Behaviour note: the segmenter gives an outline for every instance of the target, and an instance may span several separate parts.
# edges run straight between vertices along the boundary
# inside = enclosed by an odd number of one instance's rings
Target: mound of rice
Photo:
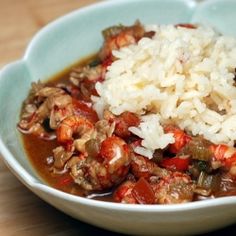
[[[203,135],[205,139],[217,144],[222,142],[232,146],[236,138],[236,88],[234,84],[236,61],[236,39],[218,34],[211,28],[200,26],[196,29],[190,29],[168,25],[145,26],[147,31],[152,30],[156,32],[153,38],[143,38],[136,44],[125,47],[117,51],[113,51],[113,55],[118,59],[109,68],[104,82],[95,84],[99,97],[93,98],[95,102],[94,108],[101,114],[104,108],[108,108],[113,113],[118,115],[125,111],[133,112],[141,116],[142,121],[139,127],[131,127],[130,131],[143,139],[142,144],[136,151],[141,154],[151,158],[154,150],[165,147],[174,141],[173,135],[164,133],[162,125],[170,121],[185,130],[195,135]]]

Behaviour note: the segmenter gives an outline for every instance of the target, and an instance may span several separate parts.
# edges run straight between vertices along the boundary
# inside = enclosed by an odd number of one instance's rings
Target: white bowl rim
[[[95,200],[73,195],[56,189],[49,186],[44,180],[44,183],[41,183],[35,178],[28,173],[14,157],[10,150],[5,146],[0,134],[0,152],[2,155],[3,159],[6,164],[12,171],[29,189],[33,190],[35,189],[65,200],[85,205],[109,209],[128,211],[135,212],[164,212],[189,211],[198,209],[225,205],[229,205],[236,204],[236,196],[231,196],[192,202],[179,204],[165,205],[142,205],[128,204],[109,202]],[[85,12],[92,9],[109,4],[117,4],[127,2],[127,0],[112,1],[106,1],[93,4],[71,12],[63,16],[58,18],[41,29],[33,38],[29,44],[22,59],[9,64],[5,66],[0,72],[0,79],[4,73],[8,73],[9,70],[13,69],[16,65],[27,62],[28,55],[42,35],[68,17],[71,17],[79,12]],[[197,0],[179,0],[180,2],[184,2],[190,6],[194,6],[197,2]],[[220,0],[208,0],[205,4],[209,4],[214,2],[218,2]],[[136,2],[136,0],[128,0],[130,2]],[[34,168],[33,166],[30,167]]]

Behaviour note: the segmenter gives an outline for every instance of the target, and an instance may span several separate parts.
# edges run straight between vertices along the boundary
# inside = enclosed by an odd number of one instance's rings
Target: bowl
[[[151,23],[167,23],[194,22],[208,24],[214,27],[222,33],[236,36],[235,12],[236,4],[235,0],[217,1],[169,0],[164,1],[158,0],[118,0],[116,1],[105,1],[70,13],[49,24],[36,35],[29,45],[22,59],[4,67],[0,74],[0,150],[6,164],[19,180],[33,192],[41,198],[58,209],[75,218],[99,227],[118,232],[138,235],[189,234],[201,233],[217,229],[236,222],[236,197],[227,197],[177,205],[129,205],[92,200],[71,195],[55,189],[47,185],[34,170],[25,153],[19,133],[16,128],[22,103],[28,93],[31,82],[39,80],[45,81],[72,64],[87,55],[97,51],[101,45],[102,41],[101,30],[111,25],[120,23],[131,24],[137,19],[146,24]]]

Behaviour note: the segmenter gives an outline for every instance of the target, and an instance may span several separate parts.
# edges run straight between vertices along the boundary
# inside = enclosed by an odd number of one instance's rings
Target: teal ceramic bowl
[[[236,35],[235,13],[236,1],[232,0],[216,1],[170,0],[117,0],[113,1],[106,1],[71,13],[53,22],[41,30],[33,39],[27,49],[23,58],[3,68],[0,74],[0,150],[9,169],[32,191],[47,202],[75,218],[106,229],[124,233],[145,235],[150,234],[159,235],[168,234],[194,234],[213,230],[236,222],[236,197],[228,197],[176,205],[129,205],[97,201],[70,195],[52,188],[45,183],[37,174],[30,163],[23,148],[19,133],[16,129],[22,102],[27,95],[31,82],[39,80],[44,81],[51,77],[85,56],[97,51],[102,43],[101,30],[107,27],[118,23],[131,24],[138,18],[144,23],[172,23],[199,22],[211,25],[224,34]]]

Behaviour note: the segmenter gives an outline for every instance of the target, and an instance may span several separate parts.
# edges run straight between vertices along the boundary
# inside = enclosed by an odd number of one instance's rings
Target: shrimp
[[[113,137],[109,137],[102,142],[98,151],[97,155],[93,156],[88,155],[84,161],[74,167],[72,167],[78,171],[72,173],[75,182],[79,185],[84,189],[89,191],[96,190],[104,190],[114,186],[118,184],[124,180],[129,170],[131,159],[130,151],[127,144],[123,140],[115,136],[111,136]]]
[[[80,83],[85,80],[96,83],[98,81],[99,81],[102,76],[103,72],[103,68],[101,64],[96,65],[98,66],[91,67],[88,65],[82,67],[74,68],[73,69],[70,75],[70,81],[75,85],[78,87],[79,87]]]
[[[54,87],[46,87],[42,89],[36,94],[39,97],[44,97],[45,99],[44,101],[37,110],[36,113],[40,120],[47,118],[49,119],[49,124],[51,129],[55,129],[60,122],[67,116],[72,114],[73,112],[72,101],[72,97],[68,94],[66,94],[64,90],[60,88]]]
[[[131,136],[131,132],[129,131],[129,127],[133,126],[137,126],[136,127],[140,124],[140,120],[138,116],[135,114],[131,112],[125,112],[121,114],[118,116],[113,115],[112,113],[107,110],[104,113],[104,118],[110,122],[111,123],[115,123],[115,128],[114,133],[118,136],[122,138],[126,138]]]
[[[71,157],[73,154],[73,152],[69,150],[70,151],[64,150],[66,149],[62,146],[59,146],[54,149],[53,150],[53,164],[56,169],[63,169],[63,168],[66,163]]]
[[[67,117],[73,115],[79,115],[89,119],[93,123],[97,122],[98,118],[96,112],[92,108],[90,103],[86,103],[78,100],[72,97],[72,95],[68,94],[66,88],[61,86],[63,88],[55,87],[44,87],[37,90],[28,103],[24,106],[24,112],[22,115],[22,119],[18,125],[19,130],[24,133],[30,133],[43,138],[46,138],[48,134],[48,130],[52,131],[56,129],[60,122]]]
[[[65,166],[66,162],[69,163],[72,155],[77,154],[77,151],[82,152],[78,155],[85,155],[83,156],[98,154],[97,149],[101,142],[112,135],[113,128],[109,126],[107,120],[102,120],[95,123],[94,128],[94,133],[92,132],[93,128],[92,124],[89,122],[93,122],[89,119],[87,120],[79,116],[69,117],[59,125],[60,129],[57,130],[58,134],[58,138],[63,146],[59,146],[53,149],[54,157],[54,168],[61,168]],[[83,127],[78,135],[82,135],[80,138],[73,140],[73,135],[76,134],[76,127],[79,129],[80,124]],[[69,133],[67,129],[69,125]],[[87,134],[89,139],[87,142]],[[84,128],[85,133],[83,133],[83,129]],[[90,137],[90,131],[91,133],[91,140]],[[89,132],[86,134],[87,130]]]
[[[214,169],[218,168],[222,166],[229,170],[229,173],[234,177],[236,177],[236,148],[230,147],[226,145],[222,144],[216,145],[214,144],[209,147],[209,148],[212,153],[213,153],[213,157],[211,161],[211,164],[213,168]]]
[[[108,68],[112,63],[113,62],[111,58],[108,58],[102,61],[101,61],[97,59],[95,62],[98,63],[96,66],[92,66],[88,65],[76,68],[75,67],[70,75],[70,80],[73,85],[77,88],[77,94],[78,92],[77,98],[79,98],[86,101],[91,102],[91,96],[98,96],[98,94],[96,88],[95,89],[96,82],[100,82],[104,81],[106,73]]]
[[[73,179],[73,176],[77,175],[78,170],[79,172],[80,166],[82,166],[83,165],[86,159],[86,156],[83,154],[78,154],[80,155],[76,155],[72,156],[72,157],[66,164],[66,169],[70,169],[71,175]]]
[[[126,31],[121,31],[117,36],[113,37],[110,38],[105,41],[104,46],[100,53],[102,59],[108,58],[111,57],[113,49],[114,50],[116,50],[121,48],[122,47],[127,46],[131,44],[134,44],[136,41],[135,37],[130,33],[132,32]]]
[[[137,181],[128,180],[121,184],[118,188],[114,193],[113,195],[113,199],[118,202],[132,204],[154,204],[155,202],[155,194],[150,183],[142,177],[136,182]]]
[[[165,177],[158,182],[156,183],[151,183],[151,185],[155,194],[155,202],[158,204],[171,204],[189,202],[193,200],[194,192],[195,185],[193,183],[190,177],[186,174],[178,172],[172,172],[171,174]]]
[[[158,167],[158,165],[154,162],[140,155],[136,154],[134,154],[133,156],[132,154],[131,168],[131,172],[136,178],[140,178],[142,177],[148,180],[153,176],[156,176],[160,178],[167,176],[169,173],[169,171],[163,168]]]
[[[107,72],[107,68],[112,62],[113,61],[109,58],[100,63],[99,61],[99,64],[95,66],[91,66],[87,65],[82,67],[76,68],[75,67],[70,75],[70,80],[74,85],[78,87],[84,83],[89,83],[94,84],[99,81],[103,81],[105,76],[106,70]]]
[[[74,69],[70,76],[70,80],[72,84],[76,86],[78,90],[77,93],[78,93],[77,98],[89,102],[91,102],[91,97],[92,95],[96,96],[98,95],[96,90],[95,87],[96,82],[104,80],[106,69],[102,65],[98,65],[98,66],[90,68],[89,66],[82,67]]]
[[[72,115],[73,116],[66,117],[58,126],[56,130],[57,139],[59,143],[67,145],[69,144],[69,145],[73,144],[72,148],[73,147],[75,147],[75,149],[83,153],[85,152],[85,143],[92,138],[95,132],[94,125],[89,120],[85,118],[80,116]],[[79,138],[75,139],[74,138],[75,134],[79,136]]]
[[[188,202],[192,201],[194,194],[195,185],[192,183],[191,178],[187,175],[182,173],[176,172],[170,172],[170,174],[160,179],[156,179],[148,181],[141,177],[137,182],[135,181],[128,180],[121,184],[114,193],[113,199],[118,202],[132,204],[170,204]]]
[[[168,125],[170,126],[166,126],[164,129],[166,133],[172,133],[175,139],[175,141],[174,143],[169,145],[169,150],[170,152],[175,154],[179,152],[192,138],[183,131],[180,129],[176,127],[172,126]]]
[[[71,96],[66,94],[56,97],[54,97],[52,102],[51,107],[49,104],[49,109],[50,113],[48,117],[49,119],[49,125],[52,130],[56,129],[58,125],[64,118],[73,114],[74,112],[74,110]]]
[[[72,101],[73,107],[73,111],[74,115],[82,116],[83,117],[87,119],[94,124],[99,120],[97,113],[93,110],[92,105],[91,103],[86,103],[80,100],[74,99]]]
[[[65,93],[65,91],[59,88],[53,87],[43,87],[32,94],[29,103],[26,102],[22,116],[22,118],[18,125],[19,130],[24,133],[30,133],[44,139],[50,139],[56,136],[49,133],[54,130],[59,122],[63,119],[68,115],[72,113],[72,109],[71,105],[72,103],[71,96]]]
[[[122,48],[120,47],[128,46],[128,45],[136,43],[140,38],[142,38],[145,32],[143,27],[138,21],[136,24],[130,27],[121,27],[123,26],[117,27],[118,26],[111,27],[103,31],[103,33],[105,40],[102,48],[99,53],[99,56],[102,61],[108,58],[112,58],[112,51],[115,50]]]

